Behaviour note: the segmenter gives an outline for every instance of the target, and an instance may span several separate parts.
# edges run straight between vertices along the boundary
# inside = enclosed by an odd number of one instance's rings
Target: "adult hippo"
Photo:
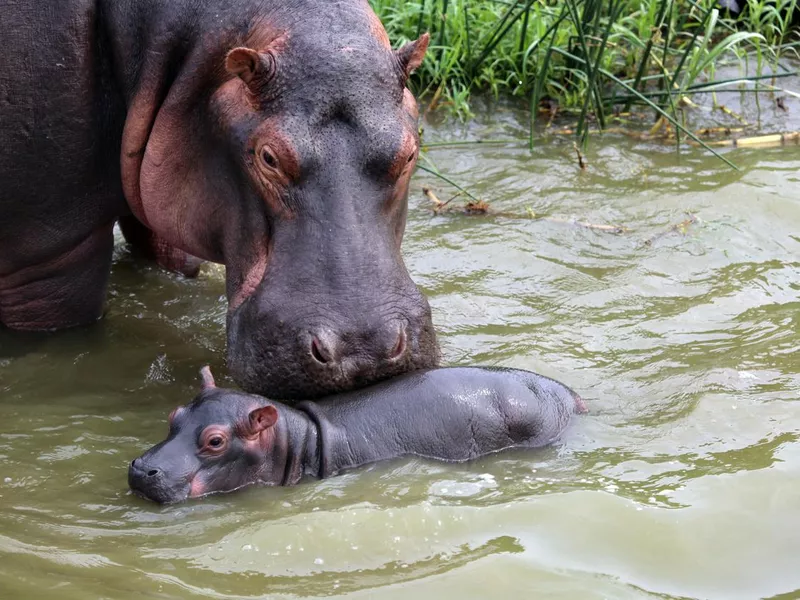
[[[124,236],[169,268],[195,273],[199,258],[226,265],[228,364],[236,382],[246,390],[278,397],[314,397],[359,386],[399,373],[437,365],[438,351],[427,302],[410,278],[399,252],[406,222],[408,184],[419,150],[416,103],[404,82],[424,58],[428,35],[393,52],[384,28],[365,0],[137,0],[67,0],[47,3],[0,0],[0,34],[4,47],[0,65],[0,325],[19,330],[50,330],[90,323],[101,317],[112,254],[114,222],[121,221]]]

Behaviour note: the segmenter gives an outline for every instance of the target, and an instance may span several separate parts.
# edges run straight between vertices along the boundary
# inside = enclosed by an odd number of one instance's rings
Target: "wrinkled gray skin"
[[[253,484],[290,486],[298,483],[304,477],[325,478],[373,462],[410,455],[450,462],[463,462],[511,447],[539,448],[555,441],[569,423],[573,414],[587,411],[582,400],[574,391],[554,380],[523,370],[483,367],[453,367],[412,372],[360,390],[317,401],[305,401],[293,408],[258,396],[215,387],[208,367],[203,369],[204,389],[188,406],[176,408],[170,416],[169,437],[133,461],[129,468],[129,486],[135,494],[159,503],[173,503],[213,493],[228,492]]]

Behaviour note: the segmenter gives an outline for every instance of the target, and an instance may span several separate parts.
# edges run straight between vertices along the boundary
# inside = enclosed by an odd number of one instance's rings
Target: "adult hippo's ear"
[[[249,415],[250,435],[256,435],[269,428],[275,425],[278,419],[278,411],[273,405],[268,405],[251,411]]]
[[[249,87],[253,93],[258,93],[274,76],[276,68],[274,55],[269,51],[261,52],[245,47],[238,47],[231,50],[226,57],[225,65],[228,72],[239,77]]]
[[[395,51],[396,58],[406,78],[410,76],[422,63],[430,41],[430,35],[426,32],[420,36],[417,40],[410,42]]]

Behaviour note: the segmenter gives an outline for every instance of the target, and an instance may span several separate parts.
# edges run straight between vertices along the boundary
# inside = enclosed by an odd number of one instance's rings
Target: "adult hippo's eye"
[[[271,168],[277,168],[278,164],[276,157],[266,148],[262,148],[261,153],[260,152],[262,162],[267,166]]]

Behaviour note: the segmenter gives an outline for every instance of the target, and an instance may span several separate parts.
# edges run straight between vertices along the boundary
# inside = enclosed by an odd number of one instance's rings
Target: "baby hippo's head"
[[[166,439],[150,449],[130,464],[128,475],[129,486],[135,494],[162,504],[178,502],[216,492],[228,492],[253,483],[281,484],[284,469],[277,464],[286,453],[277,450],[288,442],[284,427],[277,426],[280,406],[261,397],[215,387],[209,367],[201,369],[203,381],[202,391],[189,405],[175,408],[169,416],[169,433]]]

